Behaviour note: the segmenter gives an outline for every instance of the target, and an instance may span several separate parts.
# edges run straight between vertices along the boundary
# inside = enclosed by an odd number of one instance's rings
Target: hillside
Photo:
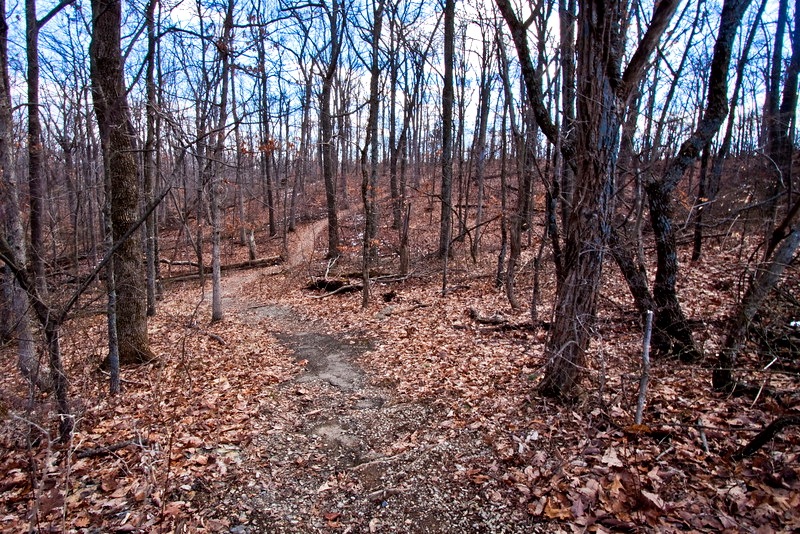
[[[800,527],[800,433],[790,426],[750,457],[734,462],[728,456],[781,413],[797,413],[797,374],[758,374],[764,393],[756,399],[713,394],[709,368],[735,296],[742,260],[721,241],[697,263],[684,262],[680,292],[709,360],[693,365],[656,360],[651,371],[644,425],[633,426],[639,380],[642,336],[637,317],[613,264],[607,266],[589,372],[581,398],[570,406],[557,405],[536,395],[548,322],[530,323],[529,310],[514,311],[494,284],[495,252],[489,245],[477,264],[459,250],[450,264],[449,292],[441,294],[441,263],[418,256],[408,277],[395,276],[389,255],[378,266],[386,275],[374,283],[370,307],[361,309],[361,292],[308,290],[309,280],[358,271],[356,252],[332,265],[323,259],[325,222],[305,223],[289,240],[289,257],[278,266],[226,272],[223,279],[225,320],[210,325],[209,288],[203,295],[196,280],[169,283],[149,331],[159,362],[123,371],[123,394],[113,399],[106,394],[107,378],[97,369],[105,344],[103,315],[86,314],[68,323],[63,346],[78,420],[73,440],[64,447],[52,442],[47,398],[37,398],[32,409],[25,408],[26,390],[13,367],[13,347],[4,347],[2,393],[1,530],[192,532],[367,532],[746,531],[787,531]],[[553,284],[545,282],[538,316],[547,318]],[[343,224],[347,240],[357,240],[358,214]],[[530,265],[521,269],[519,292],[530,295]],[[384,226],[382,252],[390,251],[391,231]],[[421,224],[414,242],[425,248],[425,224]],[[745,366],[761,366],[753,349]],[[532,246],[523,253],[529,265]]]

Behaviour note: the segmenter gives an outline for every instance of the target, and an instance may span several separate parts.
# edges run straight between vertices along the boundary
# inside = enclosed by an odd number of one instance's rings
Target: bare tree
[[[653,294],[655,309],[654,331],[661,334],[653,338],[653,347],[663,353],[673,351],[686,361],[695,361],[702,356],[694,343],[692,333],[677,297],[676,286],[678,271],[677,249],[672,219],[672,193],[688,167],[697,160],[704,148],[718,131],[728,112],[727,88],[728,74],[733,45],[741,20],[751,0],[726,0],[723,5],[710,73],[707,100],[702,117],[693,133],[686,139],[660,179],[651,181],[645,185],[650,212],[650,219],[656,241],[657,265]]]
[[[736,385],[734,378],[738,357],[747,338],[747,331],[753,319],[771,290],[778,282],[787,265],[791,263],[800,244],[800,228],[796,222],[800,213],[800,199],[795,199],[781,222],[770,232],[765,248],[764,259],[730,322],[724,346],[719,354],[716,368],[713,374],[713,388],[720,390],[732,390]],[[792,145],[789,134],[791,126],[796,120],[798,73],[800,69],[800,25],[796,19],[792,39],[792,52],[788,68],[784,78],[783,96],[776,117],[772,117],[768,125],[768,151],[778,174],[777,181],[785,187],[790,181]],[[800,13],[800,0],[795,0],[795,14]],[[781,46],[777,41],[775,46]]]
[[[324,3],[324,7],[329,33],[329,53],[327,61],[322,68],[322,86],[319,94],[320,110],[320,148],[322,156],[323,176],[325,184],[328,225],[328,258],[334,258],[339,256],[339,231],[336,180],[336,169],[331,102],[334,79],[341,54],[346,18],[344,12],[344,3],[338,0],[333,0],[331,7]]]
[[[454,99],[453,72],[455,33],[455,0],[445,0],[444,17],[444,75],[442,93],[442,118],[441,191],[441,207],[439,241],[438,256],[446,261],[443,278],[443,291],[447,288],[447,259],[450,253],[450,244],[452,228],[452,197],[453,175],[453,111]]]
[[[156,154],[159,149],[159,116],[157,98],[157,87],[155,77],[155,67],[159,60],[158,55],[155,17],[158,0],[149,0],[145,12],[145,22],[147,29],[147,51],[145,80],[146,90],[146,128],[143,158],[144,196],[147,203],[153,203],[156,180],[156,175],[158,171],[156,164],[157,158]],[[158,255],[158,233],[156,215],[155,210],[146,222],[145,234],[146,239],[147,303],[147,316],[153,316],[156,312],[157,289],[159,268]]]
[[[480,243],[482,232],[485,188],[484,179],[484,173],[486,165],[487,153],[486,141],[491,103],[493,73],[489,70],[493,63],[495,41],[488,34],[491,27],[480,17],[480,27],[482,35],[481,62],[481,69],[479,87],[478,120],[471,153],[474,169],[474,178],[477,188],[476,207],[474,227],[474,232],[471,249],[472,260],[476,262],[480,247]]]
[[[725,162],[731,152],[734,129],[736,122],[736,109],[739,101],[744,79],[745,66],[747,65],[751,48],[762,16],[767,4],[767,0],[762,0],[750,26],[748,34],[739,56],[736,69],[736,78],[732,95],[730,99],[730,107],[725,134],[714,156],[709,178],[705,184],[702,180],[698,185],[698,192],[695,207],[696,214],[693,241],[692,261],[698,261],[702,253],[703,234],[705,223],[705,216],[711,209],[716,201]]]
[[[130,120],[123,75],[123,64],[120,45],[121,2],[117,0],[92,0],[92,40],[90,48],[91,59],[92,91],[103,151],[105,167],[110,187],[107,193],[111,200],[111,220],[114,243],[118,247],[114,261],[116,286],[120,361],[121,365],[151,361],[155,356],[149,346],[147,328],[145,275],[140,236],[133,232],[122,244],[121,239],[138,220],[140,198],[137,163],[134,156],[135,138]]]
[[[362,305],[365,309],[368,305],[370,293],[369,286],[371,260],[375,249],[374,241],[377,236],[377,230],[375,213],[377,201],[377,187],[379,150],[378,135],[379,94],[380,68],[380,43],[382,28],[384,4],[383,0],[379,0],[377,4],[373,2],[373,11],[372,30],[370,34],[371,46],[369,110],[367,122],[367,129],[364,145],[361,150],[361,166],[362,180],[361,191],[365,214],[365,225],[363,239],[363,253],[362,264],[363,292]]]
[[[547,368],[539,391],[546,396],[569,397],[575,394],[592,330],[604,254],[607,244],[612,210],[613,182],[622,115],[632,91],[638,84],[646,69],[648,60],[676,9],[678,1],[662,1],[657,6],[648,29],[625,69],[621,68],[624,40],[621,28],[625,17],[624,2],[602,2],[593,0],[578,2],[577,71],[577,106],[575,144],[562,141],[561,149],[566,162],[577,169],[572,210],[565,230],[566,246],[564,253],[564,282],[559,289],[555,309],[555,320],[546,346]],[[527,26],[533,19],[523,22],[516,15],[509,0],[496,0],[506,21],[517,49],[530,103],[542,132],[556,145],[558,133],[548,114],[541,97],[541,82],[537,79],[527,40]]]
[[[220,237],[222,223],[220,211],[221,207],[221,199],[224,187],[220,175],[223,168],[222,161],[226,136],[229,85],[230,79],[231,59],[233,52],[233,44],[232,40],[234,0],[228,0],[223,23],[222,34],[217,42],[217,48],[220,58],[220,73],[219,78],[221,85],[217,107],[217,122],[214,133],[214,144],[212,156],[208,161],[206,168],[210,177],[212,232],[212,321],[218,321],[223,318],[221,276]]]
[[[12,158],[12,143],[13,127],[11,97],[8,67],[8,29],[5,0],[0,0],[0,189],[0,203],[3,207],[3,231],[11,249],[12,260],[18,265],[26,265],[26,243],[19,203],[19,187]],[[10,304],[9,325],[17,342],[18,366],[23,376],[40,389],[49,389],[50,381],[44,369],[40,369],[31,321],[28,314],[29,302],[28,295],[14,278],[12,272],[3,278]]]

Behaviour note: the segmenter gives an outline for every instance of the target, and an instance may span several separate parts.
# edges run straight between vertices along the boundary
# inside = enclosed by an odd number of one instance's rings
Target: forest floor
[[[374,284],[370,306],[362,309],[360,292],[329,293],[305,288],[312,278],[358,271],[357,263],[324,261],[325,221],[307,224],[290,237],[288,258],[279,266],[226,273],[223,279],[225,319],[210,324],[210,297],[195,280],[169,284],[149,329],[157,363],[123,370],[123,394],[107,396],[107,376],[98,370],[105,343],[101,298],[65,327],[63,344],[76,418],[76,432],[70,444],[58,445],[52,433],[55,426],[47,396],[30,396],[15,370],[13,346],[3,347],[0,359],[0,451],[0,529],[4,532],[418,532],[422,533],[505,532],[791,531],[800,528],[800,432],[790,427],[752,457],[736,463],[727,457],[779,414],[798,413],[798,376],[778,373],[754,375],[767,393],[756,399],[720,396],[709,389],[709,368],[733,302],[742,260],[720,243],[698,263],[686,264],[680,292],[709,360],[690,366],[670,360],[653,364],[644,426],[632,426],[638,385],[642,332],[616,273],[607,276],[583,396],[567,407],[537,396],[534,389],[542,370],[546,323],[531,324],[529,310],[512,310],[494,283],[495,258],[487,254],[475,265],[466,258],[453,260],[448,294],[441,295],[440,267],[434,259],[419,262],[411,276]],[[357,252],[358,215],[343,223],[344,243]],[[519,295],[530,295],[529,276],[520,275]],[[543,302],[551,302],[553,288],[544,279]],[[501,323],[479,323],[470,309]],[[428,230],[421,226],[413,243],[421,243]],[[764,366],[753,353],[744,364]],[[531,267],[528,250],[521,274]]]

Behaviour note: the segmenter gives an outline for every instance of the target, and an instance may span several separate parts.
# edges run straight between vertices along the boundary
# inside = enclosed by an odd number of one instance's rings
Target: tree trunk
[[[442,176],[441,191],[441,209],[438,256],[446,261],[450,253],[450,244],[452,228],[452,192],[453,170],[453,115],[454,97],[453,74],[455,30],[455,0],[445,0],[444,19],[444,74],[442,94],[442,144],[441,167]],[[442,286],[447,286],[445,281]]]
[[[619,140],[620,120],[617,98],[614,89],[619,81],[611,76],[619,70],[620,37],[618,29],[620,2],[580,2],[577,60],[577,123],[583,125],[576,135],[577,173],[572,210],[566,229],[566,247],[564,253],[565,280],[558,292],[553,326],[546,346],[547,366],[539,391],[546,396],[569,398],[577,393],[580,374],[593,327],[596,300],[602,273],[603,255],[608,236],[612,209],[613,177]]]
[[[91,61],[92,91],[104,156],[104,168],[109,175],[112,225],[115,244],[138,219],[140,194],[134,148],[133,128],[130,121],[123,76],[123,65],[120,46],[121,2],[117,0],[92,0],[92,40],[90,48]],[[140,234],[135,232],[124,242],[120,244],[114,259],[115,276],[118,300],[117,305],[121,365],[151,361],[155,357],[149,346],[147,334],[146,291]]]
[[[340,255],[339,246],[336,179],[335,174],[336,168],[333,133],[333,120],[331,114],[331,99],[334,78],[338,64],[341,47],[340,25],[344,24],[343,16],[341,3],[334,0],[332,7],[328,12],[328,19],[330,35],[330,56],[324,73],[320,95],[320,121],[322,168],[325,187],[328,224],[328,258],[336,258]]]
[[[19,200],[19,187],[12,158],[11,143],[13,132],[13,122],[8,67],[8,28],[6,17],[5,0],[0,0],[0,199],[0,204],[4,221],[3,231],[12,248],[14,262],[18,265],[26,265],[25,233],[23,228]],[[17,342],[18,367],[24,378],[41,390],[47,390],[51,386],[49,377],[39,364],[33,332],[28,310],[30,304],[28,295],[19,285],[10,271],[4,278],[9,298],[9,325]]]
[[[671,195],[687,168],[699,157],[700,153],[719,129],[728,112],[727,91],[727,76],[734,41],[741,19],[751,0],[726,0],[723,5],[721,20],[712,60],[706,107],[703,116],[694,132],[682,145],[677,155],[669,165],[661,179],[647,183],[646,188],[650,211],[650,218],[656,241],[657,269],[653,291],[656,317],[653,334],[653,349],[662,354],[674,352],[684,361],[696,361],[702,356],[694,343],[692,334],[677,298],[676,287],[678,271],[677,249],[673,224]]]
[[[735,317],[730,325],[724,346],[718,357],[718,362],[713,374],[713,387],[718,390],[731,390],[735,384],[733,377],[733,373],[736,367],[738,356],[746,341],[749,326],[769,292],[779,280],[785,268],[791,261],[800,244],[800,228],[794,228],[781,242],[772,259],[764,269],[760,270],[759,274],[752,283],[739,306]]]
[[[736,70],[736,79],[730,102],[730,108],[725,135],[714,157],[706,197],[709,211],[715,202],[718,193],[724,164],[731,150],[736,115],[735,113],[744,79],[746,67],[748,63],[750,50],[755,36],[760,27],[760,21],[768,0],[762,0],[739,57]],[[699,235],[697,239],[701,241],[700,245],[702,248],[702,236],[703,228],[699,227]]]
[[[767,147],[769,156],[774,162],[777,170],[775,195],[773,197],[777,203],[777,195],[780,190],[789,189],[791,204],[792,163],[792,156],[794,149],[793,141],[790,135],[791,129],[795,122],[798,93],[798,77],[800,73],[800,24],[796,19],[792,39],[792,53],[790,62],[784,78],[784,87],[781,103],[776,116],[771,119]],[[773,231],[769,237],[768,244],[765,250],[765,258],[770,256],[783,236]],[[800,12],[800,0],[795,0],[795,18]]]
[[[221,267],[220,250],[220,236],[222,223],[221,202],[224,187],[221,174],[224,167],[222,163],[226,136],[226,130],[231,58],[233,51],[232,35],[233,29],[233,13],[235,0],[228,0],[225,17],[223,24],[223,33],[217,46],[221,61],[221,69],[219,77],[221,84],[220,97],[215,135],[216,136],[213,156],[209,162],[211,179],[212,250],[212,322],[222,320],[224,313],[222,307]]]
[[[477,261],[480,248],[480,241],[482,229],[485,187],[484,182],[484,172],[486,161],[486,140],[491,104],[491,77],[489,71],[491,62],[492,52],[488,38],[484,37],[483,44],[478,121],[478,130],[473,143],[473,152],[475,180],[477,186],[476,211],[475,216],[474,233],[471,250],[473,261]]]
[[[516,266],[521,250],[521,243],[522,223],[519,217],[520,194],[524,188],[525,167],[524,162],[525,140],[516,120],[514,108],[514,99],[510,80],[508,59],[502,38],[498,38],[497,45],[499,71],[503,87],[505,105],[504,122],[507,113],[511,129],[517,171],[520,183],[518,190],[518,207],[514,213],[508,214],[506,193],[508,189],[506,173],[502,172],[502,200],[503,220],[501,226],[503,245],[501,251],[504,257],[507,241],[509,250],[508,259],[508,264],[505,271],[503,283],[508,300],[513,309],[520,309],[515,293],[514,282]],[[505,150],[502,165],[506,168]],[[504,144],[506,141],[506,134],[504,129]]]
[[[695,213],[692,256],[691,258],[693,262],[699,260],[702,252],[703,221],[705,212],[708,205],[708,176],[710,153],[711,149],[709,145],[706,145],[701,156],[701,166],[698,187],[697,199],[694,207]]]
[[[368,307],[370,294],[369,283],[371,261],[374,257],[375,241],[377,234],[377,230],[375,213],[377,201],[376,191],[377,187],[379,150],[378,134],[379,92],[380,70],[380,51],[379,47],[382,29],[382,22],[384,3],[380,0],[373,8],[373,26],[371,34],[371,51],[370,86],[369,108],[366,133],[364,146],[361,151],[361,162],[362,183],[361,190],[365,216],[365,225],[363,238],[362,261],[363,294],[362,303],[363,308]]]
[[[45,192],[42,175],[42,156],[43,148],[41,134],[39,91],[40,74],[38,44],[40,25],[37,19],[36,0],[25,0],[26,26],[27,79],[28,115],[28,178],[30,213],[29,221],[30,231],[30,260],[33,270],[36,289],[44,299],[47,293],[47,287],[45,275],[44,242],[44,235],[43,231],[44,219]]]
[[[563,118],[560,133],[560,139],[567,139],[571,145],[574,139],[575,107],[575,21],[577,17],[577,11],[576,0],[559,0],[560,44],[562,79],[562,108]],[[563,157],[559,154],[562,159],[562,163],[559,167],[561,175],[557,178],[560,183],[561,215],[562,228],[566,228],[569,215],[571,211],[575,177],[575,172],[569,161],[565,166]]]
[[[392,204],[392,228],[398,231],[401,227],[402,203],[400,195],[398,179],[398,157],[400,148],[397,139],[396,123],[397,119],[397,108],[398,64],[398,56],[396,31],[397,19],[395,10],[390,10],[389,29],[390,48],[389,53],[389,110],[388,114],[389,126],[388,140],[390,155],[389,167],[390,187],[390,193]]]
[[[620,70],[624,39],[621,30],[626,2],[579,1],[577,52],[577,110],[574,146],[571,139],[562,139],[561,148],[564,163],[577,170],[570,216],[565,228],[564,283],[558,288],[554,324],[546,346],[547,366],[539,391],[544,395],[568,398],[576,393],[586,350],[589,344],[595,311],[595,303],[601,278],[603,256],[609,233],[612,209],[613,181],[622,116],[630,96],[645,72],[649,58],[677,8],[677,0],[664,0],[656,6],[651,22],[624,71]],[[540,129],[553,144],[558,144],[558,130],[551,119],[543,102],[541,80],[537,77],[527,40],[527,25],[517,17],[509,0],[495,0],[507,23],[517,50],[528,98]]]
[[[144,192],[145,202],[149,205],[153,202],[157,168],[155,164],[155,155],[157,142],[156,131],[157,104],[156,87],[154,75],[157,58],[155,22],[155,8],[158,0],[149,0],[145,14],[148,42],[148,53],[145,77],[146,91],[146,134],[144,150]],[[157,244],[156,212],[154,211],[145,223],[146,246],[147,298],[147,315],[152,316],[156,315],[157,281],[157,272],[158,260],[156,256]]]

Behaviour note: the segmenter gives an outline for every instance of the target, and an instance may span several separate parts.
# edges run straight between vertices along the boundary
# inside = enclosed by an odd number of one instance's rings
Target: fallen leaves
[[[0,459],[0,531],[27,531],[26,515],[37,494],[43,521],[65,518],[67,528],[124,532],[168,530],[179,524],[196,531],[220,532],[264,518],[293,531],[347,530],[377,532],[414,528],[397,522],[396,517],[440,514],[434,492],[463,499],[451,505],[457,510],[479,510],[523,531],[528,524],[550,521],[575,527],[575,531],[708,531],[800,528],[800,442],[796,429],[777,439],[775,447],[736,465],[722,460],[724,449],[744,442],[771,417],[767,409],[709,393],[704,369],[677,366],[672,362],[654,362],[645,425],[631,425],[640,340],[635,320],[619,315],[619,308],[600,310],[604,339],[591,347],[586,395],[571,407],[557,406],[535,396],[547,331],[525,327],[529,315],[512,311],[488,278],[469,278],[476,267],[454,263],[455,282],[466,287],[443,298],[433,277],[396,284],[392,313],[382,313],[384,302],[362,310],[359,294],[315,300],[289,286],[269,288],[252,272],[239,290],[302,311],[301,322],[321,321],[330,331],[357,344],[368,338],[373,349],[358,359],[371,384],[385,389],[388,404],[413,406],[425,416],[389,435],[370,435],[367,427],[346,465],[333,463],[331,451],[344,446],[302,433],[303,424],[340,416],[366,400],[355,392],[348,402],[327,401],[322,387],[290,380],[310,364],[305,358],[297,361],[271,332],[271,319],[257,310],[231,310],[229,318],[202,331],[184,326],[194,319],[197,296],[194,286],[170,292],[152,326],[153,342],[164,364],[125,371],[126,391],[120,398],[109,399],[85,356],[72,356],[69,365],[82,406],[76,441],[67,448],[48,450],[42,435],[28,457],[21,427],[2,430],[3,446],[12,453]],[[96,318],[72,325],[79,334],[65,342],[66,355],[100,354],[103,344],[101,322]],[[468,309],[502,312],[505,330],[486,328],[463,316]],[[100,457],[80,459],[72,453],[129,441],[130,445]],[[697,298],[712,302],[708,311],[698,299],[693,314],[719,313],[720,303],[700,291]],[[247,496],[238,501],[225,501],[228,492]],[[410,502],[427,502],[428,510],[412,509]],[[5,377],[17,376],[5,358]],[[227,341],[223,348],[209,333]]]

